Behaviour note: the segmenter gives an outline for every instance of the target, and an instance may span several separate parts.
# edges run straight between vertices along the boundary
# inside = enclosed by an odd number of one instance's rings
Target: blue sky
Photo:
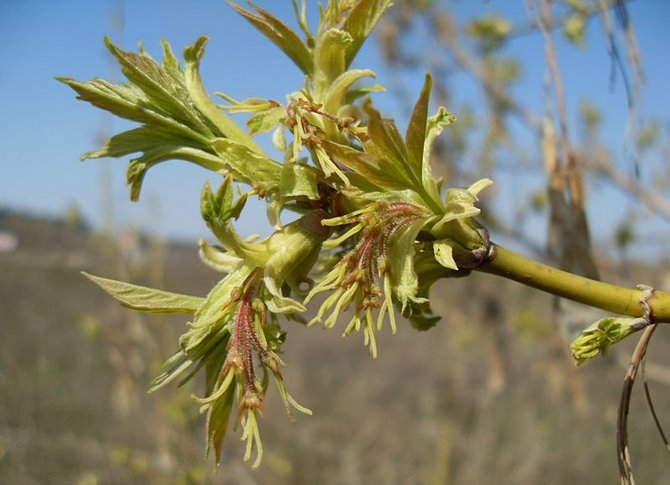
[[[116,160],[78,162],[80,154],[97,147],[103,137],[127,128],[126,124],[74,99],[74,93],[52,79],[57,75],[83,80],[98,76],[119,82],[123,79],[108,58],[101,39],[107,33],[118,46],[132,50],[140,39],[148,52],[160,57],[159,39],[167,38],[176,53],[202,33],[211,37],[202,67],[207,89],[223,91],[236,98],[258,96],[283,100],[285,95],[299,87],[303,80],[294,67],[221,0],[125,0],[62,0],[0,0],[0,55],[5,64],[0,72],[0,101],[4,110],[0,120],[0,207],[26,210],[40,214],[61,215],[70,204],[76,204],[94,226],[102,223],[104,174],[109,173],[116,226],[130,223],[167,236],[190,240],[207,235],[197,209],[200,190],[205,180],[216,180],[212,174],[185,163],[168,162],[148,173],[140,203],[130,203],[125,185],[125,161]],[[619,81],[611,91],[609,80],[610,61],[603,47],[601,28],[595,23],[588,31],[588,47],[581,52],[559,42],[559,57],[570,107],[576,108],[578,99],[588,99],[607,112],[603,135],[615,149],[624,147],[626,103]],[[646,82],[643,112],[668,124],[670,65],[668,61],[670,2],[659,0],[637,0],[630,3],[630,13],[636,27],[645,68]],[[536,108],[541,102],[541,81],[545,70],[540,36],[529,36],[511,42],[509,49],[534,69],[524,71],[524,82],[518,87],[526,99],[537,99]],[[524,22],[523,1],[472,1],[449,2],[461,18],[488,11],[500,11]],[[595,215],[611,213],[613,205],[625,206],[628,202],[614,191],[604,189],[592,196]],[[373,42],[362,50],[357,65],[375,69],[382,84],[388,73],[381,63]],[[453,88],[457,98],[474,102],[477,98],[477,85],[467,78],[459,79]],[[257,2],[282,18],[292,19],[290,0]],[[248,219],[240,229],[253,232],[262,224],[263,212],[257,211],[256,219]],[[377,101],[393,115],[400,114],[390,95],[382,95]],[[521,181],[503,180],[498,186],[512,197]]]

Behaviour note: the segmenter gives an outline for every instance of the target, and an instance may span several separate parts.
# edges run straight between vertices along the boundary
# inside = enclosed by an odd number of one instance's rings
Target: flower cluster
[[[306,303],[319,293],[330,291],[330,295],[326,298],[312,322],[321,321],[328,312],[333,310],[323,323],[329,328],[334,326],[342,309],[348,308],[353,301],[355,305],[353,314],[344,331],[344,336],[364,328],[365,344],[369,345],[370,355],[376,358],[377,352],[374,329],[381,330],[384,319],[388,313],[392,332],[396,333],[396,321],[393,303],[393,274],[390,263],[390,249],[397,238],[407,231],[414,232],[421,228],[430,214],[424,209],[405,202],[393,202],[389,203],[372,203],[364,209],[343,216],[322,221],[326,226],[353,225],[336,239],[328,240],[324,247],[338,247],[353,236],[357,236],[358,242],[343,255],[341,259],[333,268],[312,290],[306,298]],[[373,315],[374,311],[378,312],[376,324]]]
[[[93,280],[129,308],[156,313],[184,313],[193,315],[175,353],[153,384],[154,391],[177,379],[186,381],[204,369],[205,393],[196,399],[207,414],[208,442],[218,459],[230,420],[241,426],[246,446],[245,460],[257,450],[256,467],[262,455],[258,423],[270,377],[274,381],[286,407],[309,413],[286,392],[280,368],[284,365],[279,356],[286,336],[278,317],[300,320],[306,304],[321,293],[328,293],[312,321],[332,328],[345,310],[353,311],[343,334],[362,331],[371,356],[377,356],[375,334],[387,320],[395,333],[397,309],[419,329],[435,324],[426,296],[434,279],[471,270],[488,256],[489,242],[472,218],[478,215],[477,196],[491,181],[481,180],[467,188],[442,190],[442,183],[431,175],[432,142],[455,118],[442,107],[428,116],[432,79],[427,75],[403,137],[393,122],[383,118],[367,95],[383,88],[365,84],[375,73],[350,67],[352,60],[384,11],[391,6],[390,0],[330,0],[321,10],[316,32],[309,29],[304,6],[294,9],[305,40],[277,18],[259,7],[232,7],[284,52],[305,76],[305,85],[282,102],[255,97],[238,101],[219,93],[227,104],[221,107],[208,96],[198,71],[207,40],[202,36],[184,50],[183,67],[165,42],[161,64],[144,51],[130,53],[106,42],[129,82],[116,85],[100,79],[83,82],[61,77],[84,101],[140,124],[135,128],[118,134],[84,158],[135,156],[128,165],[127,178],[133,200],[137,199],[147,171],[161,162],[172,159],[185,160],[212,171],[222,181],[215,192],[207,182],[201,194],[201,214],[220,246],[201,241],[200,254],[204,262],[225,275],[205,298],[175,294],[91,276]],[[239,236],[231,222],[242,214],[250,196],[264,200],[274,233],[262,241]],[[280,157],[273,158],[260,147],[254,136],[270,131]],[[247,112],[246,130],[237,125],[230,115]],[[291,224],[282,224],[285,213],[293,214]]]

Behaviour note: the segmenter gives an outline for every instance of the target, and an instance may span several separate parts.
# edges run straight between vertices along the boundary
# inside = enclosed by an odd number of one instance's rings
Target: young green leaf
[[[356,70],[352,69],[346,71],[340,75],[332,82],[325,95],[323,101],[323,111],[330,114],[337,115],[337,110],[343,105],[351,86],[357,81],[365,77],[375,78],[375,73],[370,70]]]
[[[454,259],[453,254],[453,247],[454,241],[448,238],[447,238],[433,242],[433,248],[436,261],[445,267],[449,269],[458,270],[458,267]]]
[[[200,61],[204,55],[207,38],[203,36],[197,39],[192,45],[185,48],[183,52],[183,56],[185,61],[185,83],[191,99],[193,103],[197,108],[208,120],[217,131],[218,136],[227,137],[247,147],[252,151],[262,153],[262,151],[249,135],[248,135],[234,122],[227,115],[223,113],[207,94],[201,79],[199,71],[199,67]]]
[[[154,126],[143,125],[137,128],[126,131],[113,136],[107,141],[97,150],[85,153],[81,157],[82,160],[87,159],[107,157],[122,157],[134,153],[145,151],[167,143],[174,145],[176,141],[181,145],[189,145],[192,141]]]
[[[246,183],[252,186],[261,186],[268,189],[278,186],[281,176],[282,166],[265,155],[260,151],[252,150],[247,146],[230,139],[222,138],[213,139],[211,146],[215,151],[226,163],[234,175],[236,180]]]
[[[403,183],[405,189],[409,189],[423,195],[425,192],[419,174],[414,172],[409,161],[409,155],[405,141],[398,131],[393,121],[382,118],[378,110],[373,107],[371,102],[367,101],[362,108],[368,117],[367,132],[367,139],[362,140],[365,151],[376,156],[380,160],[384,160],[383,169],[391,173],[394,179]],[[430,206],[438,204],[427,197],[424,204]]]
[[[342,28],[352,36],[352,42],[347,46],[346,61],[347,68],[351,63],[367,37],[368,37],[383,14],[392,4],[392,0],[358,0],[351,9],[344,23]]]
[[[414,268],[414,260],[415,250],[414,245],[418,234],[424,226],[426,221],[423,217],[409,224],[395,239],[390,246],[389,257],[392,284],[394,293],[402,304],[403,308],[412,301],[419,303],[425,299],[417,297],[418,285],[418,278]]]
[[[144,151],[143,155],[129,162],[126,173],[127,183],[130,187],[130,196],[131,200],[135,201],[139,199],[141,189],[144,177],[149,169],[158,163],[169,160],[182,160],[194,163],[208,169],[216,172],[225,168],[224,162],[219,158],[205,151],[194,148],[172,145],[158,145]]]
[[[346,63],[345,59],[347,46],[353,41],[351,35],[344,31],[332,28],[324,32],[319,36],[314,53],[313,96],[315,102],[322,103],[331,85],[346,69]]]
[[[349,146],[336,143],[327,140],[323,140],[320,144],[332,159],[343,164],[353,170],[352,175],[362,176],[362,181],[366,183],[372,183],[379,187],[394,190],[402,190],[408,188],[408,183],[403,174],[395,165],[373,154],[356,149]]]
[[[313,71],[312,57],[309,49],[302,41],[298,35],[285,24],[265,10],[251,3],[248,4],[257,12],[257,15],[252,12],[241,7],[233,2],[229,1],[229,5],[241,15],[287,55],[305,75],[311,76]]]
[[[317,185],[318,180],[318,176],[315,170],[311,167],[297,163],[285,163],[282,169],[279,187],[280,195],[285,198],[306,197],[311,200],[318,200],[320,196]]]
[[[599,354],[605,356],[610,347],[624,339],[633,333],[642,329],[650,323],[643,318],[611,317],[606,317],[597,321],[582,331],[580,335],[572,342],[571,347],[573,357],[579,365]]]
[[[252,135],[269,131],[277,127],[277,126],[286,116],[285,108],[278,106],[269,109],[257,112],[250,117],[246,123],[249,130],[249,134]]]
[[[426,74],[424,84],[421,90],[420,95],[414,107],[408,124],[405,138],[409,157],[410,169],[417,174],[422,172],[423,155],[427,129],[427,117],[432,80],[430,75]]]
[[[177,71],[168,72],[165,68],[157,63],[146,53],[137,54],[121,50],[112,43],[109,38],[105,38],[105,44],[112,55],[117,59],[126,78],[134,85],[141,89],[148,99],[151,105],[158,111],[208,137],[212,137],[214,135],[199,114],[194,108],[190,100],[183,75]],[[174,60],[168,59],[167,65],[174,64]],[[172,53],[168,50],[168,56]]]
[[[433,150],[433,146],[436,139],[442,132],[445,128],[455,121],[455,117],[451,114],[443,107],[439,107],[436,114],[428,118],[426,125],[426,133],[423,150],[422,171],[422,181],[427,190],[431,187],[436,186],[432,172],[432,162],[431,158]],[[436,189],[438,195],[440,191]]]
[[[242,260],[238,257],[233,255],[226,251],[207,243],[204,239],[199,239],[199,256],[203,262],[215,270],[225,273],[231,273],[241,264]]]
[[[173,293],[109,279],[96,276],[83,272],[82,274],[99,286],[109,294],[119,301],[122,305],[135,310],[151,313],[196,313],[205,301],[204,298]]]
[[[122,118],[158,127],[169,132],[174,135],[185,137],[203,144],[208,144],[208,138],[192,128],[177,121],[155,109],[145,94],[137,87],[131,84],[117,85],[101,79],[94,79],[88,82],[79,82],[69,78],[58,77],[57,80],[67,85],[79,94],[78,99],[86,101],[99,108],[110,112]]]

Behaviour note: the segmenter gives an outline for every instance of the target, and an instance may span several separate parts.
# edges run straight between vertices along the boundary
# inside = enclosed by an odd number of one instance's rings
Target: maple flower
[[[326,248],[339,246],[353,236],[357,236],[357,241],[331,270],[311,291],[304,301],[309,302],[316,294],[333,290],[323,303],[311,323],[323,321],[324,327],[330,328],[334,326],[342,310],[354,304],[353,315],[345,328],[343,335],[348,335],[352,332],[363,330],[366,344],[372,357],[376,357],[377,353],[375,330],[380,331],[387,314],[393,334],[396,332],[396,321],[394,309],[392,291],[394,276],[389,263],[390,249],[399,237],[406,232],[416,233],[430,215],[425,209],[405,202],[392,202],[388,203],[373,203],[364,209],[350,213],[345,216],[323,220],[322,224],[329,226],[354,225],[339,237],[324,244]],[[330,312],[329,316],[323,319]]]

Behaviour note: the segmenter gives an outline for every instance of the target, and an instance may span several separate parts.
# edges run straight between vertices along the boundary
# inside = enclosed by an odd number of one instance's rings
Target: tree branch
[[[639,302],[643,295],[643,290],[622,287],[578,276],[552,267],[517,254],[500,246],[495,245],[496,257],[476,269],[480,271],[500,276],[546,292],[616,314],[637,317],[643,316],[643,308]],[[670,323],[670,294],[660,291],[655,291],[653,296],[649,301],[654,323]]]

